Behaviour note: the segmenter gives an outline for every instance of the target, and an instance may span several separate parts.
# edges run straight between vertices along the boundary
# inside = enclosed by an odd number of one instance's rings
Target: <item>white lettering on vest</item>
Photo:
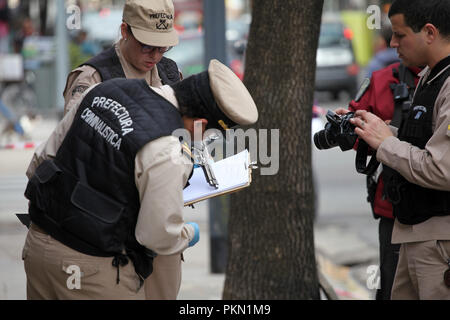
[[[93,112],[89,108],[85,108],[82,113],[80,117],[91,127],[104,139],[116,149],[120,151],[120,147],[122,138],[111,128]]]
[[[112,99],[104,97],[94,97],[91,106],[92,108],[96,107],[98,108],[102,108],[109,111],[116,116],[119,121],[121,127],[122,137],[129,133],[134,131],[133,125],[133,121],[129,113],[124,106],[123,106],[118,102]]]

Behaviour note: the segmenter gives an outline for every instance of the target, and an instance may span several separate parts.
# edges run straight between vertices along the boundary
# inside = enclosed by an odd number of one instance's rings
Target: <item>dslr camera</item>
[[[349,120],[355,116],[353,112],[346,113],[345,115],[339,115],[330,110],[327,111],[326,118],[328,121],[325,126],[324,130],[317,132],[314,136],[314,144],[319,150],[332,148],[338,146],[344,151],[351,149],[354,145],[358,136],[354,131],[355,127]]]

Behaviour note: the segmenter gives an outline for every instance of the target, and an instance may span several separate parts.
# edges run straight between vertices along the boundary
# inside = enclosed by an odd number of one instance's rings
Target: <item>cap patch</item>
[[[174,21],[175,13],[172,0],[126,0],[123,12],[123,21],[127,23],[131,28],[134,37],[140,42],[147,45],[161,47],[167,47],[177,45],[179,41],[177,32],[174,28]]]
[[[167,20],[171,20],[173,21],[173,15],[162,12],[160,13],[149,14],[150,19],[154,19],[158,20],[156,23],[156,29],[161,30],[167,30],[172,27],[173,22],[169,21]]]

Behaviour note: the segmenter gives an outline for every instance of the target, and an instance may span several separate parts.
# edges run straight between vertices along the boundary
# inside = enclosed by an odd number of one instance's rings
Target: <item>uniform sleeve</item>
[[[157,139],[147,144],[138,153],[135,160],[135,179],[140,198],[141,205],[137,222],[135,233],[136,238],[139,243],[161,255],[168,255],[180,253],[188,247],[188,243],[195,236],[193,227],[184,223],[183,214],[183,189],[187,181],[192,168],[191,162],[181,154],[181,146],[177,138],[171,136]]]
[[[435,116],[433,117],[434,129],[433,134],[425,146],[425,149],[420,149],[395,137],[390,137],[384,140],[377,151],[377,156],[378,160],[396,170],[406,179],[411,182],[427,188],[450,191],[450,77],[444,84],[436,101],[434,109]]]
[[[67,79],[66,86],[63,94],[65,102],[64,109],[64,115],[71,109],[75,106],[78,105],[84,92],[90,87],[95,84],[101,82],[101,78],[99,73],[91,66],[83,66],[73,70],[69,75]]]

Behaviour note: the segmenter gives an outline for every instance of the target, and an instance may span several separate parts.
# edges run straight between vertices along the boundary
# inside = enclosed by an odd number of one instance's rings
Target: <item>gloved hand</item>
[[[193,239],[189,242],[188,247],[192,247],[193,246],[199,241],[200,237],[200,233],[198,224],[194,222],[187,222],[187,224],[191,225],[194,229],[194,235]]]

